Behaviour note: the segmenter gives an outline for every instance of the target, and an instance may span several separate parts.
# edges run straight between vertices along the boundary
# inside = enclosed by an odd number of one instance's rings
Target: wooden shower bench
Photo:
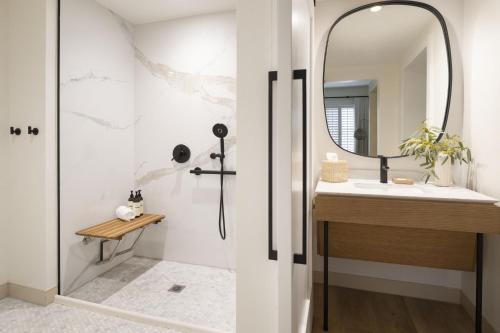
[[[164,215],[152,214],[144,214],[144,215],[134,219],[129,222],[118,219],[114,219],[76,232],[77,235],[84,237],[83,242],[87,245],[92,239],[96,238],[100,239],[100,254],[99,259],[96,263],[97,265],[109,262],[115,257],[132,251],[138,241],[142,235],[146,227],[161,222],[165,217]],[[117,250],[124,236],[139,229],[142,230],[141,231],[134,241],[130,248],[117,252]],[[118,241],[110,256],[104,260],[104,243],[112,240]]]

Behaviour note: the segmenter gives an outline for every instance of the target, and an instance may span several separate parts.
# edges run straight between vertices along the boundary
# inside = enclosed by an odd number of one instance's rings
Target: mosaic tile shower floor
[[[235,272],[224,269],[154,260],[147,258],[133,257],[105,273],[73,292],[68,296],[121,309],[206,327],[226,332],[235,332]],[[175,285],[186,286],[180,292],[176,293],[168,290]]]

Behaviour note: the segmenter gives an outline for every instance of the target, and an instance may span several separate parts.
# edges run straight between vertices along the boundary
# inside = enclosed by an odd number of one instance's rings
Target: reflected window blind
[[[347,105],[343,106],[331,106],[326,108],[326,116],[328,129],[334,140],[343,148],[350,151],[355,152],[355,140],[354,136],[355,128],[355,109],[354,105]]]

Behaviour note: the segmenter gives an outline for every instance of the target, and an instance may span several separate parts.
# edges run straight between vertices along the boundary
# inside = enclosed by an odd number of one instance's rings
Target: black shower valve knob
[[[30,134],[35,135],[35,136],[39,134],[39,129],[35,127],[32,128],[30,125],[28,128],[28,134]]]
[[[10,127],[10,134],[13,135],[19,136],[22,132],[20,128],[18,128]]]
[[[183,163],[187,162],[190,158],[191,154],[190,150],[186,145],[180,144],[175,147],[172,154],[172,160],[174,160],[179,163]]]

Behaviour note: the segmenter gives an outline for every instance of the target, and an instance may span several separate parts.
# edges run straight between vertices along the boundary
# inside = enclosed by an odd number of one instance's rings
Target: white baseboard
[[[1,285],[0,286],[0,299],[1,299],[7,296],[8,292],[8,284],[6,283]]]
[[[451,303],[460,304],[460,299],[461,290],[453,288],[409,282],[362,276],[357,275],[333,272],[329,272],[329,285],[376,292],[426,299]],[[319,271],[314,271],[314,283],[323,283],[323,272]]]
[[[48,290],[41,290],[12,283],[7,283],[7,296],[22,300],[27,302],[44,306],[54,302],[54,298],[57,293],[57,288],[55,287]]]
[[[55,298],[55,303],[76,308],[78,308],[104,315],[116,317],[138,323],[158,327],[176,330],[186,333],[224,333],[224,332],[200,326],[180,322],[143,314],[131,311],[124,310],[100,304],[93,303],[65,296],[56,295]]]
[[[474,321],[475,315],[475,306],[469,298],[462,292],[460,294],[460,302],[461,304],[465,310]],[[483,332],[486,333],[497,333],[497,332],[488,320],[483,316]]]

